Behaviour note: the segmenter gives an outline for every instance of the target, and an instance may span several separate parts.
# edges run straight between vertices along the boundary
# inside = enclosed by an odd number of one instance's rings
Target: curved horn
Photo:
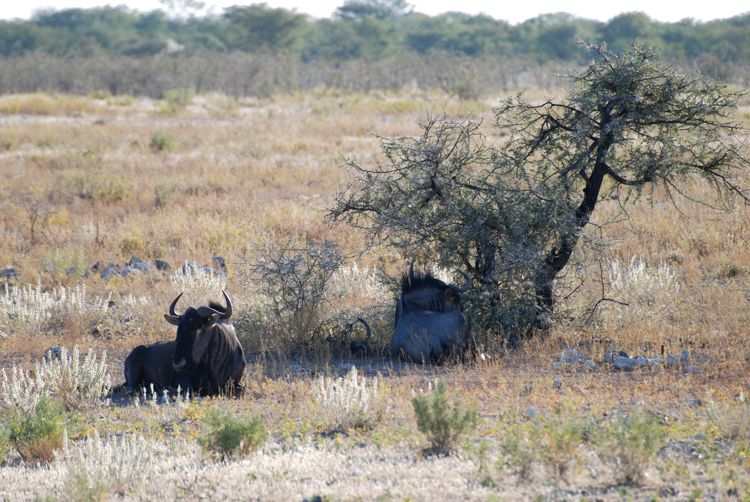
[[[460,274],[463,275],[466,280],[466,282],[463,287],[455,289],[457,293],[463,293],[467,291],[472,286],[473,282],[472,278],[469,275],[462,271],[459,271]]]
[[[175,308],[178,301],[181,297],[183,295],[183,291],[181,293],[177,295],[171,303],[168,310],[169,314],[176,317],[179,317],[183,314],[176,313]]]
[[[222,317],[224,313],[211,307],[207,306],[201,306],[196,309],[199,316],[205,319],[209,318],[211,316],[216,316],[215,319]]]
[[[225,312],[223,316],[224,319],[228,319],[231,317],[232,313],[232,303],[229,297],[226,292],[222,289],[222,293],[224,297],[226,303],[226,307]]]
[[[369,325],[365,320],[365,319],[359,316],[358,315],[357,320],[361,323],[362,323],[365,328],[368,342],[370,341],[371,337],[371,329]]]

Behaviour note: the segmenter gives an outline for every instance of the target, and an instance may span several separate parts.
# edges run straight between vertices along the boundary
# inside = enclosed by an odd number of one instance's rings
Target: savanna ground
[[[51,317],[24,323],[0,314],[0,366],[31,366],[51,344],[105,351],[113,383],[122,382],[122,360],[134,345],[174,338],[174,329],[161,317],[181,284],[173,272],[185,259],[208,264],[218,254],[227,262],[226,289],[235,301],[238,334],[249,354],[242,399],[201,399],[189,403],[92,405],[66,415],[68,442],[81,445],[85,437],[137,434],[148,444],[146,476],[132,475],[127,486],[105,486],[95,493],[78,485],[70,464],[28,465],[9,452],[0,470],[0,497],[7,500],[84,498],[185,499],[366,499],[750,499],[750,208],[739,205],[725,213],[684,198],[672,204],[657,187],[622,214],[614,203],[602,205],[586,235],[595,246],[580,250],[559,290],[561,317],[547,337],[530,340],[510,354],[502,351],[493,337],[480,336],[486,356],[474,364],[425,367],[391,363],[380,356],[356,361],[314,339],[305,358],[291,348],[301,346],[295,333],[260,333],[254,329],[266,315],[247,267],[268,241],[334,241],[350,258],[334,281],[340,293],[337,300],[356,312],[392,299],[377,283],[375,269],[398,275],[409,261],[387,249],[368,246],[366,238],[348,227],[329,225],[324,216],[336,193],[347,181],[344,158],[356,157],[363,166],[380,159],[378,138],[418,134],[417,122],[430,112],[472,114],[491,122],[490,108],[500,96],[464,102],[447,95],[405,90],[394,94],[309,93],[263,100],[202,96],[157,101],[105,96],[78,97],[34,95],[0,97],[0,226],[0,264],[21,271],[14,287],[47,289],[85,285],[85,299]],[[478,411],[478,423],[449,456],[426,455],[427,439],[418,431],[411,400],[438,380],[443,378],[451,393]],[[378,396],[364,426],[333,433],[314,392],[319,375],[342,375],[353,363],[369,377],[379,376]],[[197,441],[213,408],[260,415],[269,435],[260,450],[243,458],[221,461],[202,451]],[[620,372],[601,362],[608,348],[649,356],[691,353],[687,365]],[[104,279],[84,273],[94,262],[124,264],[132,256],[171,263],[170,272]],[[600,428],[618,417],[642,415],[653,418],[641,431],[634,424],[624,432]],[[567,347],[598,363],[594,370],[578,365],[555,365]],[[682,186],[689,196],[711,202],[711,191],[690,179]],[[377,350],[387,345],[389,319],[373,322]],[[737,120],[750,128],[750,102],[737,110]],[[641,446],[647,428],[658,429],[654,446]],[[593,313],[585,309],[604,296],[618,301],[601,301]],[[540,99],[557,91],[533,91]],[[206,301],[196,293],[188,302]]]

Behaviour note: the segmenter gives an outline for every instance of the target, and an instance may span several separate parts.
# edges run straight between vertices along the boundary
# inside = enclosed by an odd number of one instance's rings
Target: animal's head
[[[197,308],[189,307],[182,313],[176,313],[175,307],[182,294],[182,292],[173,300],[165,317],[170,324],[177,326],[176,346],[175,353],[172,363],[175,371],[183,371],[192,363],[199,361],[207,349],[211,334],[209,330],[217,323],[228,321],[232,313],[232,302],[226,293],[222,291],[226,304],[226,308],[211,301],[208,306],[202,306]]]
[[[461,295],[471,287],[472,281],[468,275],[462,272],[461,273],[466,279],[466,283],[461,287],[448,284],[436,278],[430,272],[414,272],[413,263],[409,269],[408,273],[402,276],[401,287],[401,295],[409,306],[436,312],[448,312],[454,310],[462,310]]]

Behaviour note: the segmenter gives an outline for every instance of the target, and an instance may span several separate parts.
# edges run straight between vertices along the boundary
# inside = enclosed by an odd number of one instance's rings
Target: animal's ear
[[[169,314],[165,314],[164,316],[167,322],[173,325],[178,326],[180,321],[180,317],[178,316],[173,315]]]
[[[447,302],[451,303],[455,303],[456,301],[456,295],[454,291],[450,288],[446,288],[444,292],[444,297]]]

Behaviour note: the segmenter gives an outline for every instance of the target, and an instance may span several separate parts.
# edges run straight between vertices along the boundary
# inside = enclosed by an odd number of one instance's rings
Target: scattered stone
[[[149,273],[153,272],[152,267],[148,262],[142,260],[135,256],[131,256],[130,260],[128,261],[127,265],[136,270],[143,273]]]
[[[678,362],[676,357],[672,355],[668,355],[666,359],[666,367],[669,368],[677,368],[678,366]]]
[[[594,361],[590,359],[587,359],[580,362],[580,364],[585,368],[590,370],[594,370],[597,369],[597,365]]]
[[[693,365],[688,365],[685,370],[686,374],[689,374],[696,375],[701,373],[701,371],[697,366]]]
[[[78,268],[74,266],[75,267],[70,267],[65,270],[66,277],[70,278],[71,277],[74,275],[76,275],[78,271]]]
[[[118,273],[123,277],[127,277],[131,275],[137,274],[139,273],[137,269],[135,269],[128,265],[127,265]]]
[[[589,359],[584,359],[580,353],[576,349],[568,348],[562,351],[560,360],[553,361],[554,368],[561,368],[567,366],[577,365],[587,369],[596,369],[597,367],[596,363]]]
[[[633,371],[636,366],[636,360],[629,357],[618,356],[614,358],[613,365],[615,369],[622,371]]]
[[[680,359],[680,363],[683,367],[687,366],[687,364],[690,358],[690,353],[688,349],[682,351]]]
[[[15,279],[19,277],[20,276],[20,272],[15,268],[11,267],[8,267],[1,270],[0,271],[0,277],[7,280],[11,279]]]
[[[562,351],[561,362],[568,364],[574,364],[578,362],[581,358],[578,352],[575,349],[569,348]]]
[[[562,388],[562,382],[556,379],[554,379],[552,385],[554,389],[561,390]]]
[[[59,346],[52,346],[45,350],[43,357],[48,361],[59,360],[62,358],[63,351],[63,347]]]
[[[689,399],[688,400],[688,404],[689,406],[694,408],[702,406],[703,404],[702,400],[698,398],[691,398]]]
[[[160,259],[156,259],[155,261],[154,259],[154,265],[158,271],[167,271],[171,269],[171,267],[168,262],[165,261]]]
[[[537,409],[531,406],[528,406],[524,408],[524,414],[530,419],[534,419],[537,415]]]
[[[629,358],[628,354],[623,351],[615,349],[609,349],[605,354],[603,361],[604,363],[614,365],[615,359],[619,357],[622,358]]]
[[[110,262],[105,269],[101,271],[100,275],[103,280],[108,281],[111,277],[120,275],[119,266],[116,265]]]

